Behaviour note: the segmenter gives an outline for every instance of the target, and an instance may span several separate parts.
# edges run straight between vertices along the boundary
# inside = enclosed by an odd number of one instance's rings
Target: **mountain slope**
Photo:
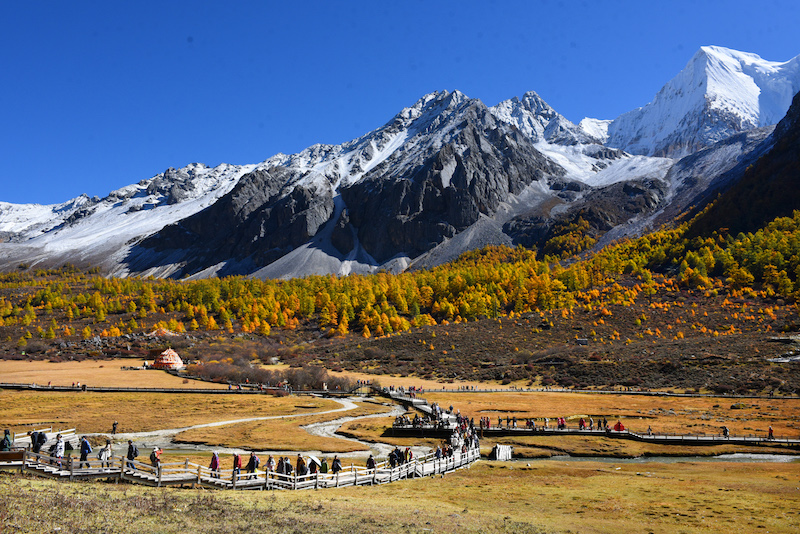
[[[790,216],[794,210],[800,209],[800,133],[800,92],[794,98],[792,105],[787,114],[776,127],[772,135],[770,150],[744,171],[744,176],[725,192],[710,208],[694,221],[688,235],[707,235],[716,230],[723,228],[733,235],[743,232],[751,232],[756,230],[777,217]]]
[[[216,264],[227,264],[218,273],[234,272],[242,266],[264,267],[315,237],[325,223],[330,222],[330,245],[319,243],[343,261],[354,254],[375,267],[398,256],[415,257],[474,223],[481,213],[491,215],[508,195],[520,192],[529,182],[563,174],[564,170],[541,155],[527,138],[495,118],[482,102],[468,98],[458,92],[429,94],[381,128],[351,143],[334,147],[316,147],[299,156],[271,158],[241,180],[237,187],[212,207],[167,228],[136,246],[126,261],[137,271],[173,265],[175,275],[191,274]],[[186,260],[175,261],[177,250]]]
[[[663,86],[652,102],[641,108],[621,115],[609,125],[607,145],[625,150],[634,154],[681,157],[721,140],[733,134],[762,126],[776,124],[788,110],[792,98],[800,89],[800,55],[786,62],[773,62],[765,60],[756,55],[713,46],[701,47],[678,75]]]

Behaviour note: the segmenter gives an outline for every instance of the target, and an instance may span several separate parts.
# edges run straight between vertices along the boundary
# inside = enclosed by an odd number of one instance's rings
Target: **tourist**
[[[272,455],[269,455],[265,467],[266,470],[271,472],[275,471],[276,467],[276,463]]]
[[[323,458],[321,462],[320,469],[320,473],[323,474],[327,474],[328,472],[328,466],[327,459]]]
[[[220,468],[220,461],[217,451],[213,451],[210,463],[209,468],[212,472],[211,474],[212,478],[220,478],[219,472]]]
[[[127,461],[128,459],[127,465],[129,469],[135,470],[135,466],[134,461],[136,457],[138,457],[139,452],[137,446],[129,438],[128,443],[128,447],[126,455]]]
[[[115,435],[117,431],[118,426],[118,422],[116,421],[114,421],[112,425],[112,435]]]
[[[255,454],[255,453],[251,451],[248,463],[246,467],[246,472],[252,475],[247,478],[256,478],[255,474],[260,462],[259,458]]]
[[[81,438],[80,449],[80,459],[79,468],[83,468],[85,463],[87,468],[91,466],[88,461],[88,454],[92,452],[92,448],[85,435]]]
[[[339,473],[342,469],[342,465],[337,454],[337,456],[334,457],[331,468],[333,474],[335,475]]]
[[[110,460],[112,456],[112,447],[110,439],[107,439],[104,447],[100,449],[97,456],[101,463],[101,468],[110,468]]]
[[[153,447],[150,457],[151,464],[154,468],[158,469],[160,466],[160,458],[162,451],[159,447]]]
[[[768,429],[768,440],[773,440],[774,438],[773,427],[770,425]]]
[[[285,474],[290,476],[293,472],[293,468],[291,462],[288,457],[283,458],[284,462],[284,466]]]
[[[370,470],[374,470],[376,467],[376,463],[374,458],[372,454],[370,454],[370,455],[366,462],[366,468]]]
[[[724,426],[722,427],[723,437],[728,438],[729,436],[729,430],[727,426]]]
[[[232,477],[235,481],[238,474],[239,475],[241,471],[241,456],[237,453],[233,453],[233,462]]]
[[[65,451],[65,444],[60,433],[56,436],[56,442],[53,447],[54,447],[54,451],[53,455],[56,459],[56,462],[60,470],[62,467],[62,459],[64,455]]]
[[[285,463],[283,457],[279,457],[279,459],[277,463],[277,468],[276,472],[281,475],[285,474]]]
[[[0,444],[0,451],[10,451],[13,442],[10,435],[10,430],[6,429],[4,432],[4,436]]]
[[[307,474],[306,469],[306,463],[301,454],[298,453],[296,463],[296,472],[298,476],[303,476]]]

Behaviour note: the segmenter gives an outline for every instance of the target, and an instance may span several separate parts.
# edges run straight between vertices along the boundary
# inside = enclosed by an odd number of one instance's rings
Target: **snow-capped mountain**
[[[102,199],[83,195],[63,204],[46,206],[33,204],[23,205],[0,203],[0,248],[0,270],[14,268],[20,263],[47,266],[59,266],[64,263],[99,266],[109,272],[128,274],[119,268],[121,255],[130,242],[138,240],[211,205],[232,189],[241,176],[254,169],[256,165],[238,166],[223,164],[211,169],[202,164],[192,164],[181,169],[170,169],[153,177],[114,191]]]
[[[736,133],[763,126],[776,124],[786,113],[794,96],[800,89],[800,55],[786,62],[774,62],[765,60],[756,55],[715,46],[704,46],[694,55],[683,70],[663,87],[649,104],[620,116],[609,124],[607,146],[619,148],[633,154],[665,156],[677,158],[687,155]]]
[[[596,237],[626,235],[664,221],[739,178],[743,168],[770,147],[770,128],[750,129],[778,121],[786,93],[797,89],[799,57],[787,63],[769,63],[753,55],[705,46],[676,78],[670,81],[651,104],[612,121],[585,119],[575,126],[532,91],[490,107],[457,91],[429,93],[375,130],[341,145],[314,145],[294,155],[277,154],[258,164],[209,168],[199,163],[172,170],[116,191],[101,199],[82,196],[62,204],[50,206],[0,204],[0,270],[9,270],[22,263],[44,267],[70,263],[99,266],[106,274],[194,277],[240,274],[262,277],[283,277],[330,273],[341,274],[434,265],[451,260],[466,250],[492,244],[543,246],[556,224],[582,217]],[[718,143],[680,161],[643,154],[675,155],[714,143]],[[746,133],[724,139],[740,129]]]

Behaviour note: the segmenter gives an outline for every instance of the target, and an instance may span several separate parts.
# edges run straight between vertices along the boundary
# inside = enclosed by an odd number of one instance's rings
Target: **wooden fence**
[[[239,472],[235,473],[231,469],[214,471],[206,467],[186,461],[175,463],[162,463],[157,466],[116,456],[105,463],[95,458],[82,462],[76,457],[55,458],[47,454],[35,453],[21,449],[13,455],[20,458],[4,462],[0,458],[0,468],[17,470],[35,475],[65,480],[88,479],[109,479],[158,487],[167,485],[239,490],[296,490],[384,484],[406,479],[444,474],[470,465],[481,458],[478,448],[471,448],[463,452],[454,452],[452,456],[438,458],[432,453],[391,468],[387,462],[378,463],[374,469],[358,466],[350,466],[336,473],[319,473],[303,475],[278,473],[274,471]]]

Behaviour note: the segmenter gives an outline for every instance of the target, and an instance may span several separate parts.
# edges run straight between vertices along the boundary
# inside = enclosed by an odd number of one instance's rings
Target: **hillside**
[[[793,346],[770,341],[800,329],[797,311],[800,211],[791,218],[777,219],[757,232],[733,238],[687,239],[688,224],[608,247],[598,254],[565,267],[538,261],[532,251],[496,247],[470,253],[447,265],[411,273],[264,281],[236,277],[190,282],[104,278],[66,268],[56,271],[19,271],[0,278],[0,337],[5,358],[73,359],[130,356],[138,360],[170,346],[201,362],[192,371],[211,378],[259,381],[322,379],[316,367],[449,379],[469,378],[510,383],[580,387],[643,387],[725,392],[793,392],[800,386]],[[250,361],[287,363],[306,374],[292,377],[254,370]],[[160,329],[172,331],[176,336],[153,333]]]

